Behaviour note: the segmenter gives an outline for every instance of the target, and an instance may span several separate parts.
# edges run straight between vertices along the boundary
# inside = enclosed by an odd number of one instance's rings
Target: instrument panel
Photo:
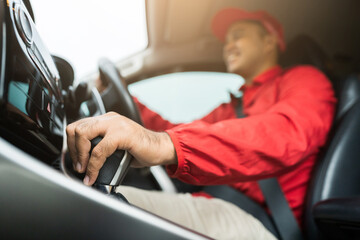
[[[24,4],[21,0],[8,0],[6,1],[0,1],[1,4],[6,4],[1,15],[2,32],[1,57],[1,68],[0,89],[2,89],[0,97],[0,135],[7,140],[31,155],[40,159],[45,162],[51,163],[60,157],[63,143],[65,115],[60,77],[55,64],[51,56],[36,30],[36,26]]]

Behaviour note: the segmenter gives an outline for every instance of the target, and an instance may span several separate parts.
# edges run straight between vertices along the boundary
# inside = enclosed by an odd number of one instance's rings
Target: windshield
[[[72,64],[75,70],[76,78],[81,78],[88,74],[97,71],[97,60],[102,57],[106,57],[115,62],[129,56],[146,48],[148,43],[145,6],[145,0],[133,0],[129,1],[107,0],[98,1],[92,0],[79,0],[75,1],[65,0],[32,0],[31,2],[33,7],[37,28],[41,36],[51,53],[64,58]]]

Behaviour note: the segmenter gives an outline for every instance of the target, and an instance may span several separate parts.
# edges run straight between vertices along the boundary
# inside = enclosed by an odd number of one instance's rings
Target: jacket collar
[[[253,86],[260,85],[266,82],[267,81],[272,79],[281,74],[283,70],[280,65],[277,65],[263,72],[254,78],[252,83],[249,85],[244,85],[239,89],[244,90],[246,90],[245,89]]]
[[[253,79],[253,83],[250,85],[255,84],[261,84],[271,79],[272,79],[282,73],[282,68],[278,65],[275,66],[265,71],[257,76]]]

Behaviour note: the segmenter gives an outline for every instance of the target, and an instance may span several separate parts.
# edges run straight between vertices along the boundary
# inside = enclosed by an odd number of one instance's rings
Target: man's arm
[[[153,111],[140,102],[135,96],[133,99],[136,104],[137,105],[143,120],[144,126],[148,129],[155,131],[164,131],[175,127],[180,125],[182,123],[175,124],[165,119],[157,113]],[[233,107],[237,104],[238,100],[233,98],[230,103],[224,103],[220,105],[209,113],[199,120],[209,123],[213,123],[227,119],[236,118],[236,114]]]
[[[118,149],[126,150],[133,155],[135,159],[132,164],[133,167],[140,167],[158,165],[177,164],[177,160],[174,147],[168,134],[164,132],[154,132],[147,129],[127,118],[115,113],[111,112],[104,115],[91,118],[86,118],[73,123],[69,125],[66,130],[68,136],[67,141],[70,154],[73,161],[74,169],[81,173],[86,171],[86,176],[83,181],[87,185],[92,185],[95,181],[102,166],[107,158],[111,155]],[[104,137],[93,150],[91,156],[89,154],[91,145],[90,140],[98,136]]]
[[[328,131],[330,127],[334,112],[335,100],[331,84],[322,73],[311,67],[301,67],[289,72],[281,83],[281,90],[277,95],[277,102],[263,112],[251,115],[245,118],[225,120],[214,124],[208,124],[202,121],[197,121],[190,124],[186,124],[167,130],[174,144],[178,159],[178,165],[168,166],[168,171],[170,175],[188,183],[204,185],[221,184],[232,184],[247,181],[254,181],[268,177],[276,176],[290,170],[312,155],[314,156],[325,142]]]
[[[175,124],[165,119],[157,113],[153,111],[146,106],[142,103],[135,97],[133,97],[133,99],[138,108],[143,121],[144,127],[151,130],[156,131],[164,131],[164,130],[172,128],[179,125],[180,124]]]

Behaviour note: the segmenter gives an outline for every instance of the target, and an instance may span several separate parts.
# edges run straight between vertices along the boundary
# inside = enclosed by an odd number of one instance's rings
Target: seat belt
[[[290,208],[288,203],[277,179],[278,178],[269,178],[267,179],[259,180],[258,183],[265,199],[265,201],[271,213],[271,216],[274,222],[280,236],[281,240],[302,240],[303,238],[300,228],[291,209]],[[242,97],[238,98],[238,103],[235,110],[238,118],[243,118],[247,116],[243,112],[243,108]]]
[[[280,235],[281,239],[286,240],[303,240],[302,234],[294,215],[290,208],[288,203],[283,192],[282,191],[278,181],[276,178],[270,178],[268,179],[259,180],[258,183],[260,187],[264,197],[267,205],[270,210],[272,218]]]

